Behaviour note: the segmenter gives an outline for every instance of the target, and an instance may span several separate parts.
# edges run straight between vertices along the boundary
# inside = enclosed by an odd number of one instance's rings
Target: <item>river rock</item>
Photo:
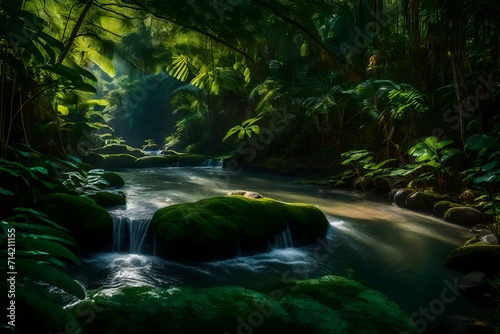
[[[55,193],[37,197],[36,202],[35,209],[48,215],[51,220],[70,231],[71,235],[78,241],[79,247],[83,252],[89,252],[108,250],[112,239],[113,227],[112,219],[107,210],[96,204],[92,199],[79,196],[73,196],[61,193]]]
[[[492,234],[488,234],[480,237],[482,243],[486,245],[498,245],[498,241],[496,236]]]
[[[227,196],[241,196],[249,198],[262,198],[265,197],[260,194],[260,193],[252,191],[238,190],[233,190],[228,193]]]
[[[231,258],[237,256],[240,250],[242,255],[254,254],[267,251],[270,243],[288,227],[291,233],[295,247],[315,243],[318,238],[325,238],[329,223],[323,213],[316,207],[305,204],[289,204],[266,198],[257,199],[240,196],[227,196],[204,199],[197,202],[179,204],[166,207],[155,212],[149,226],[159,245],[164,250],[159,254],[170,259],[184,261],[206,261]]]
[[[491,334],[495,333],[494,327],[482,320],[477,319],[465,316],[456,315],[450,316],[445,319],[444,324],[447,331],[446,334]]]
[[[111,187],[114,188],[120,188],[124,186],[125,182],[124,180],[119,174],[111,172],[104,172],[101,176],[101,178],[105,180],[108,184],[106,187],[102,187],[105,188]]]
[[[459,204],[449,201],[439,201],[439,202],[435,204],[432,212],[433,216],[440,218],[444,218],[445,214],[450,208],[463,206]]]
[[[461,277],[458,281],[457,288],[462,291],[470,290],[479,286],[486,282],[486,274],[481,272],[475,271],[474,272],[470,272],[470,273]]]
[[[388,200],[390,203],[394,203],[395,194],[401,189],[391,189],[389,192],[388,196]]]
[[[111,295],[104,292],[90,292],[90,298],[69,307],[70,311],[79,319],[86,333],[116,333],[125,334],[148,333],[164,333],[175,334],[198,333],[210,334],[233,333],[289,334],[320,333],[417,333],[416,327],[411,321],[409,316],[384,295],[348,278],[336,276],[327,276],[316,279],[292,282],[270,291],[259,292],[239,287],[229,286],[203,288],[179,287],[169,289],[156,287],[121,287]],[[98,310],[92,314],[92,321],[88,321],[89,313],[83,310]]]
[[[406,208],[407,205],[406,204],[407,199],[411,194],[415,193],[415,190],[407,188],[402,188],[397,191],[394,196],[394,202],[397,206],[401,207]]]
[[[444,219],[450,223],[462,226],[472,226],[483,223],[485,219],[484,214],[480,211],[476,209],[469,207],[452,207],[446,211],[445,216],[444,214]]]
[[[428,212],[432,211],[435,203],[439,201],[438,197],[420,192],[414,192],[407,197],[406,202],[406,207],[411,210],[424,212]]]
[[[93,194],[87,195],[95,201],[95,203],[103,207],[103,208],[107,208],[116,206],[125,205],[126,203],[126,198],[124,194],[121,194],[109,192],[103,192],[97,192]]]
[[[500,268],[496,264],[500,262],[500,245],[486,245],[474,244],[469,246],[462,246],[451,251],[445,263],[450,267],[463,272],[477,271],[487,273],[496,273],[500,272]]]

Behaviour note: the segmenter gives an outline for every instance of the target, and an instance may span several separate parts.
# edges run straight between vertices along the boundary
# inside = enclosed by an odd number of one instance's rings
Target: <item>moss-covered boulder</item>
[[[444,218],[445,214],[450,208],[463,206],[460,204],[449,201],[439,201],[439,202],[435,204],[432,212],[433,216],[440,218]]]
[[[165,333],[174,334],[197,333],[216,334],[229,333],[294,334],[310,333],[315,334],[374,333],[416,333],[415,325],[410,321],[409,316],[383,295],[347,278],[332,276],[328,276],[318,279],[298,282],[296,292],[287,286],[268,293],[235,287],[193,288],[185,287],[169,289],[146,287],[132,287],[122,288],[111,296],[104,293],[94,293],[86,300],[68,308],[80,321],[84,328],[84,333],[132,334],[139,333]],[[89,317],[89,310],[96,310],[92,314],[92,321],[87,321]]]
[[[266,198],[254,199],[241,196],[228,196],[211,198],[192,203],[177,204],[158,210],[154,215],[149,226],[163,250],[162,255],[171,259],[185,261],[200,261],[231,258],[236,256],[239,250],[244,255],[267,251],[269,242],[274,240],[275,236],[284,231],[288,225],[295,245],[299,246],[312,243],[325,236],[329,224],[323,213],[318,209],[312,206],[304,204],[289,204]]]
[[[125,205],[126,203],[126,198],[124,194],[119,194],[110,192],[106,192],[104,191],[102,192],[98,192],[89,195],[95,202],[97,204],[105,208],[107,208],[116,206]]]
[[[146,156],[144,157],[139,158],[133,163],[133,168],[145,168],[164,167],[168,167],[170,163],[174,160],[170,158],[165,156]]]
[[[486,222],[485,221],[485,215],[480,211],[476,209],[469,207],[453,207],[448,209],[444,215],[444,219],[450,223],[462,226],[472,226]]]
[[[124,180],[119,174],[111,172],[104,172],[101,176],[106,182],[107,180],[108,186],[105,188],[111,187],[116,188],[120,188],[124,186],[125,182]]]
[[[446,264],[450,267],[463,272],[478,271],[486,273],[500,273],[500,269],[497,265],[500,261],[500,245],[490,245],[472,244],[474,245],[463,246],[453,250],[449,255]]]
[[[322,305],[326,306],[339,315],[342,322],[337,322],[338,328],[332,324],[326,326],[326,321],[321,317],[317,317],[316,327],[322,327],[321,333],[398,333],[406,332],[415,333],[416,327],[405,312],[400,309],[396,304],[381,293],[372,289],[365,285],[351,279],[339,276],[330,275],[316,279],[312,279],[294,282],[290,289],[294,291],[286,297],[292,301],[291,305],[284,305],[293,318],[301,313],[304,318],[308,312],[307,307],[296,308],[305,304],[288,297],[300,296],[311,299]],[[307,327],[300,333],[308,333]],[[325,309],[325,316],[329,313]],[[310,310],[315,310],[312,306]]]
[[[40,211],[45,213],[55,222],[61,226],[69,230],[72,236],[78,241],[80,249],[84,252],[102,251],[108,249],[112,240],[113,225],[111,217],[107,210],[97,204],[90,198],[74,196],[60,193],[55,193],[37,197],[35,208]]]
[[[105,169],[109,169],[111,170],[115,169],[128,168],[133,168],[133,166],[137,158],[129,154],[108,154],[102,156],[105,158],[104,167]]]

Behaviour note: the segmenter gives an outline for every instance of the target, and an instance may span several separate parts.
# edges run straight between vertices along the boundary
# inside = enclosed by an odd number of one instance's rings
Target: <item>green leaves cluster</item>
[[[255,117],[257,118],[253,118],[246,120],[239,125],[237,125],[230,129],[223,138],[222,140],[223,142],[227,139],[234,134],[238,133],[237,137],[240,141],[241,140],[246,136],[250,137],[254,134],[259,134],[260,132],[260,127],[257,125],[253,123],[255,123],[261,119],[263,118],[261,117]]]
[[[74,238],[70,236],[68,230],[51,221],[47,215],[32,209],[20,207],[14,209],[14,214],[4,219],[0,222],[5,237],[0,239],[0,268],[2,272],[17,271],[16,282],[16,307],[28,313],[31,319],[39,321],[43,328],[60,331],[65,329],[66,325],[71,322],[77,327],[78,322],[71,314],[49,298],[44,285],[55,287],[79,299],[85,298],[85,290],[79,283],[61,271],[66,268],[66,260],[75,264],[80,264],[80,259],[69,249],[77,249],[78,246]],[[6,296],[9,288],[5,280],[1,280],[0,287],[2,295]],[[27,324],[21,324],[21,328]]]

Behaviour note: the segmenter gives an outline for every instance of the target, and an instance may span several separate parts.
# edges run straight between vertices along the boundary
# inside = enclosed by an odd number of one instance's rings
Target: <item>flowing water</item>
[[[73,273],[89,289],[100,289],[112,294],[115,288],[127,285],[137,286],[144,285],[169,287],[190,286],[212,286],[227,284],[259,289],[280,281],[286,283],[295,278],[303,279],[331,274],[353,277],[386,294],[410,314],[431,307],[439,319],[455,313],[481,317],[486,312],[466,296],[461,295],[451,301],[439,302],[446,288],[451,297],[450,287],[460,275],[442,265],[450,250],[463,244],[471,235],[468,230],[429,216],[402,209],[363,193],[322,189],[317,186],[297,184],[292,178],[257,174],[233,173],[222,170],[218,164],[214,167],[186,168],[157,168],[124,171],[120,173],[126,183],[127,207],[112,210],[115,220],[115,234],[121,241],[115,241],[115,252],[94,255]],[[140,254],[148,220],[157,209],[170,205],[223,195],[234,189],[252,190],[281,201],[309,203],[316,206],[326,214],[331,225],[325,243],[294,249],[288,230],[277,236],[267,253],[221,261],[190,265],[164,260],[154,256],[154,241],[149,240],[146,254]],[[417,314],[415,321],[422,317]]]

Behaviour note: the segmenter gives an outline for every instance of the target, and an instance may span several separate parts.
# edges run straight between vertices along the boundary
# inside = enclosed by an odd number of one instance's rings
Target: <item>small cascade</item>
[[[115,216],[113,219],[113,251],[118,252],[126,252],[140,254],[147,234],[150,219],[135,219],[133,220],[126,217]]]
[[[278,249],[289,248],[293,247],[293,241],[289,226],[287,223],[286,227],[281,233],[276,235],[275,238],[274,244],[271,245],[271,249]]]
[[[212,168],[222,168],[223,166],[223,159],[216,160],[212,159],[208,159],[203,162],[203,167]]]

